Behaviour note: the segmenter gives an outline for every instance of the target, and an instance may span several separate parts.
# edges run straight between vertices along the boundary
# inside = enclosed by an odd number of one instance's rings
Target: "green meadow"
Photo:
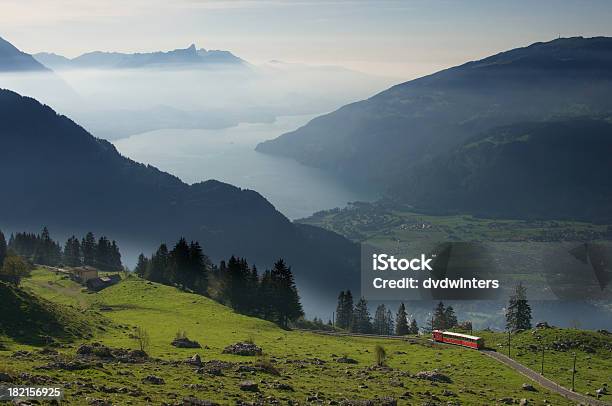
[[[343,404],[355,404],[359,400],[371,400],[375,404],[389,404],[390,398],[403,405],[489,405],[525,399],[531,404],[569,405],[573,403],[534,384],[536,392],[525,391],[520,386],[529,380],[477,351],[430,343],[425,337],[407,337],[403,340],[330,336],[301,331],[285,331],[269,322],[236,314],[232,310],[209,299],[132,277],[98,293],[86,293],[80,285],[50,271],[38,269],[21,284],[30,297],[53,306],[53,316],[62,324],[76,327],[44,332],[46,347],[33,338],[37,331],[6,331],[0,342],[0,368],[23,384],[39,383],[64,386],[66,393],[63,404],[158,404],[182,404],[184,398],[191,397],[223,404]],[[138,348],[134,336],[136,327],[144,328],[151,339],[147,349],[150,358],[143,362],[127,363],[102,361],[89,364],[79,370],[52,367],[39,369],[58,362],[70,363],[77,359],[76,350],[83,343],[98,342],[113,348]],[[579,391],[591,391],[605,382],[610,383],[610,352],[599,349],[592,356],[591,373],[580,368]],[[243,356],[222,354],[224,347],[240,341],[251,341],[263,349],[263,356]],[[558,370],[560,383],[566,384],[566,352],[550,352],[550,378]],[[197,368],[184,361],[198,353],[204,364],[211,361],[223,366],[221,375],[198,373]],[[188,337],[201,343],[202,349],[179,349],[170,344],[178,332],[185,332]],[[448,377],[450,382],[434,382],[416,377],[419,372],[434,370]],[[385,366],[376,366],[374,353],[377,345],[383,347],[387,355]],[[518,359],[531,367],[538,355],[525,351]],[[257,392],[243,391],[239,384],[247,380],[257,384]],[[41,325],[37,313],[28,313],[24,320],[32,326]],[[162,378],[165,384],[155,385],[142,381],[150,375]],[[502,336],[490,334],[485,337],[494,346],[504,341]],[[337,363],[339,357],[352,358],[356,363]],[[527,345],[531,336],[525,333],[523,345]]]

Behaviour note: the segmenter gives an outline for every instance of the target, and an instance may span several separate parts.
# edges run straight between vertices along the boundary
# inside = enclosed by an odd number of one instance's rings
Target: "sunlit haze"
[[[508,49],[561,36],[612,35],[611,10],[606,1],[524,1],[502,2],[478,1],[465,2],[445,1],[308,1],[140,0],[55,0],[3,0],[0,16],[1,36],[28,53],[46,51],[73,57],[92,50],[134,52],[183,48],[193,43],[202,48],[228,50],[253,63],[261,63],[272,59],[293,62],[340,65],[372,74],[390,76],[406,80],[439,69]]]

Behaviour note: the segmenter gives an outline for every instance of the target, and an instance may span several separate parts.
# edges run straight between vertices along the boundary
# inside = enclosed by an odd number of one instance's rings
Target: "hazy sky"
[[[226,49],[256,64],[274,59],[292,62],[341,65],[367,72],[408,79],[412,77],[510,48],[563,36],[582,36],[612,35],[612,2],[602,0],[560,1],[451,1],[379,1],[175,0],[0,0],[0,35],[26,52],[48,51],[71,56],[94,50],[135,52],[183,48],[192,43],[208,49]]]

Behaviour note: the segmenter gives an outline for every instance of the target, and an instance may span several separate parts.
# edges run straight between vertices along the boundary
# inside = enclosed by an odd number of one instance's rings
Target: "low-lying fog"
[[[207,68],[167,68],[62,70],[54,73],[0,74],[0,86],[34,97],[73,119],[98,137],[113,140],[156,129],[201,128],[209,129],[226,128],[246,122],[272,122],[277,116],[319,114],[333,110],[347,103],[368,97],[392,85],[396,80],[368,75],[338,67],[316,67],[278,62],[271,62],[261,66],[245,65],[241,66],[223,65]]]

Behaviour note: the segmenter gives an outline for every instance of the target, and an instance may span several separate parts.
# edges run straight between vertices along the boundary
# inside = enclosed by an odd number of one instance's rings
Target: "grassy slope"
[[[221,354],[222,347],[251,336],[264,350],[265,356],[275,361],[283,376],[277,377],[260,373],[254,375],[227,371],[224,376],[216,377],[194,374],[193,368],[181,363],[153,362],[142,364],[98,367],[81,371],[37,371],[33,368],[49,361],[42,355],[20,358],[8,357],[12,352],[0,351],[0,363],[13,372],[31,371],[49,376],[56,382],[92,381],[96,385],[103,384],[110,387],[140,387],[152,401],[172,401],[191,394],[203,399],[212,399],[224,404],[234,404],[237,399],[254,400],[258,395],[239,391],[238,382],[247,378],[258,382],[263,394],[280,399],[305,400],[309,395],[320,393],[327,399],[357,398],[370,399],[377,395],[392,396],[396,398],[408,391],[414,396],[401,404],[422,404],[433,395],[445,401],[456,400],[468,405],[489,405],[504,397],[530,398],[540,405],[545,398],[557,405],[570,404],[565,400],[542,389],[536,393],[526,393],[519,388],[526,379],[475,351],[443,346],[432,347],[425,340],[412,344],[402,341],[364,338],[332,337],[302,332],[286,332],[267,322],[235,314],[229,309],[203,297],[180,292],[175,289],[132,278],[96,294],[83,294],[79,286],[41,269],[23,283],[26,288],[51,300],[94,309],[107,309],[98,318],[111,319],[113,326],[95,338],[112,347],[136,347],[129,335],[135,325],[146,327],[151,336],[151,355],[168,361],[185,359],[197,351],[204,360],[226,360],[236,362],[256,361],[254,357],[243,357]],[[121,394],[100,393],[99,388],[78,388],[74,386],[68,389],[68,400],[78,404],[85,396],[108,399],[122,405],[129,399],[134,404],[144,403],[143,399]],[[436,368],[453,378],[453,383],[435,385],[409,376],[417,372]],[[200,350],[178,349],[168,345],[178,330],[184,330],[206,348]],[[382,344],[390,355],[389,364],[394,370],[389,372],[368,369],[373,363],[373,349],[376,344]],[[167,385],[153,386],[141,383],[142,377],[151,374],[162,376]],[[332,360],[337,356],[345,354],[359,361],[357,365],[338,364]],[[314,357],[328,361],[323,365],[287,363],[287,360],[307,360]],[[275,380],[293,385],[295,392],[284,392],[272,387]],[[74,354],[77,342],[60,350],[68,358]],[[32,348],[21,344],[13,344],[11,350]],[[454,392],[458,397],[441,395],[444,389]],[[201,384],[198,389],[184,388],[184,384]],[[405,387],[397,386],[398,381]]]
[[[612,388],[612,336],[592,331],[550,328],[520,332],[511,336],[511,355],[514,359],[536,371],[540,372],[542,359],[541,349],[544,345],[544,375],[563,386],[571,389],[571,384],[573,361],[573,353],[576,353],[576,372],[575,390],[580,393],[593,393],[604,384]],[[485,338],[488,346],[506,354],[508,338],[505,333],[478,332]],[[569,343],[569,348],[565,349],[554,343],[560,344]]]

